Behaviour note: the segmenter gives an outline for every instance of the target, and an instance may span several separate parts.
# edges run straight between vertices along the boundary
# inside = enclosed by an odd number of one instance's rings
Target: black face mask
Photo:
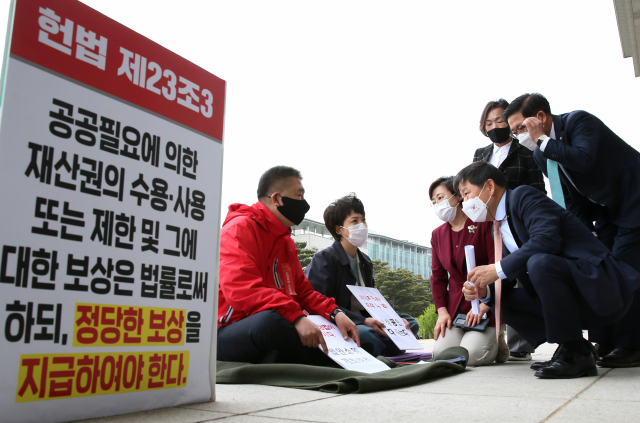
[[[278,211],[287,219],[292,222],[296,225],[298,225],[304,220],[305,214],[309,211],[310,207],[306,200],[298,200],[283,196],[282,197],[283,205],[278,207]]]
[[[508,126],[504,128],[495,128],[487,132],[488,137],[490,138],[493,143],[500,144],[505,142],[510,139],[510,127]]]

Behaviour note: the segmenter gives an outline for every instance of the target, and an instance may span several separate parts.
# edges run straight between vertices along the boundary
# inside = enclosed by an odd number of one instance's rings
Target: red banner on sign
[[[225,81],[194,65],[185,59],[79,2],[72,0],[34,0],[17,2],[11,49],[12,54],[153,112],[221,141],[223,132]]]

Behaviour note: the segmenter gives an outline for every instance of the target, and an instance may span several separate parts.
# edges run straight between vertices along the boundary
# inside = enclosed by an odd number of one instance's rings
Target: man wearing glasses
[[[625,142],[596,117],[584,111],[576,111],[560,115],[552,115],[549,103],[540,93],[520,95],[505,109],[504,116],[521,145],[533,150],[536,163],[545,174],[551,177],[550,182],[554,184],[553,168],[557,166],[562,198],[553,198],[558,202],[563,201],[567,209],[577,216],[610,249],[614,256],[640,271],[640,169],[640,153]],[[590,340],[598,343],[599,365],[605,367],[640,367],[640,331],[637,326],[640,321],[640,291],[636,291],[633,302],[626,315],[617,323],[589,331]]]

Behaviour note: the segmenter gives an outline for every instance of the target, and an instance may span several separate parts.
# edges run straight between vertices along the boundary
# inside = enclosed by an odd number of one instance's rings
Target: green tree
[[[425,307],[423,314],[417,317],[416,319],[419,325],[419,335],[426,339],[433,338],[434,330],[438,317],[437,313],[435,311],[435,304],[430,304],[426,309]]]
[[[305,242],[295,242],[296,247],[298,251],[298,257],[301,265],[304,269],[310,263],[313,257],[317,251],[312,249],[306,249],[307,243]]]
[[[413,316],[417,316],[432,302],[432,298],[429,280],[425,280],[419,275],[415,275],[408,270],[400,269],[393,271],[388,267],[388,262],[384,262],[380,260],[373,260],[373,270],[376,286],[391,305],[397,313],[405,313]]]

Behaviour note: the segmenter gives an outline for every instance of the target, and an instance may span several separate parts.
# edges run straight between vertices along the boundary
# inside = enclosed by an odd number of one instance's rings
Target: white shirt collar
[[[550,138],[555,139],[556,136],[555,131],[554,124],[552,121],[552,125],[550,133]]]
[[[500,201],[496,211],[495,220],[497,221],[501,221],[505,219],[506,217],[506,191],[505,191]]]
[[[512,143],[512,141],[508,142],[510,143],[503,145],[505,146],[500,147],[496,144],[494,142],[493,149],[493,154],[496,154],[498,151],[503,150],[503,151],[506,150],[508,151]]]

